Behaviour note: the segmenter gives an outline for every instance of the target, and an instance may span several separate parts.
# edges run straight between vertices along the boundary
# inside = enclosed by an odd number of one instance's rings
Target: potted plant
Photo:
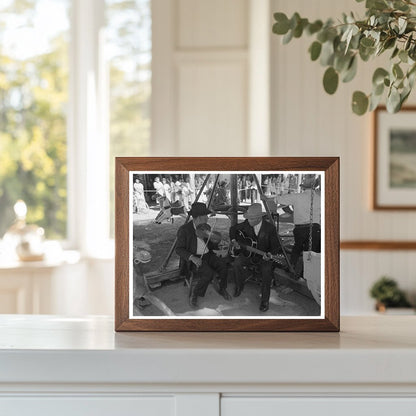
[[[393,279],[386,276],[383,276],[378,280],[374,283],[370,290],[370,296],[376,300],[376,310],[380,312],[386,312],[387,308],[410,308],[411,306],[404,293],[398,286],[397,282]]]

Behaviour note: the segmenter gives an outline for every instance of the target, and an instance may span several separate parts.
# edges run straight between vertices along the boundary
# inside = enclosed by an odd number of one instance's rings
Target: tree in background
[[[20,56],[5,49],[7,32],[10,28],[9,21],[12,25],[18,22],[21,26],[32,27],[35,1],[13,1],[0,8],[0,238],[14,220],[13,206],[17,199],[23,199],[28,207],[27,221],[45,227],[47,238],[66,238],[67,201],[66,180],[66,120],[65,109],[68,98],[68,40],[65,32],[58,33],[51,41],[48,50],[36,55],[30,55],[30,51],[23,51]]]

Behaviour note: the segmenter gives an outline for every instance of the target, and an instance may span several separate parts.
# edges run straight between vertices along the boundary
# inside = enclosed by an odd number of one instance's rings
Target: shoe
[[[229,293],[228,293],[226,289],[220,289],[220,291],[218,292],[224,299],[228,301],[232,299],[232,298]]]
[[[262,301],[260,305],[259,310],[262,312],[266,312],[269,308],[269,302]]]
[[[241,295],[242,291],[242,287],[236,286],[235,289],[233,296],[235,297],[239,297]]]
[[[189,305],[193,308],[194,308],[198,306],[197,301],[197,296],[191,296],[189,299]]]

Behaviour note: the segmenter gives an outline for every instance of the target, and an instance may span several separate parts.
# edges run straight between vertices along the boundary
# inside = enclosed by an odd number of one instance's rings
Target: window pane
[[[111,217],[110,224],[111,236],[114,236],[114,156],[144,156],[149,153],[150,131],[151,64],[151,0],[106,0],[107,36],[107,53],[110,75],[110,208]]]
[[[2,0],[0,7],[0,239],[14,220],[13,206],[18,199],[23,199],[28,206],[27,221],[44,227],[48,238],[65,238],[67,218],[66,165],[66,110],[68,95],[69,0]]]

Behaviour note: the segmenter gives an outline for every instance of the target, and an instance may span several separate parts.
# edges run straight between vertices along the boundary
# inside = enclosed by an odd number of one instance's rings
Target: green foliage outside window
[[[23,50],[20,57],[5,47],[10,23],[15,21],[28,29],[34,25],[33,21],[35,2],[17,0],[4,4],[0,9],[0,238],[14,220],[13,205],[19,199],[23,199],[28,207],[27,221],[44,227],[48,238],[66,238],[67,201],[66,178],[67,173],[66,156],[66,119],[65,110],[68,98],[68,41],[65,30],[59,33],[51,40],[48,50],[32,56],[30,50]]]

